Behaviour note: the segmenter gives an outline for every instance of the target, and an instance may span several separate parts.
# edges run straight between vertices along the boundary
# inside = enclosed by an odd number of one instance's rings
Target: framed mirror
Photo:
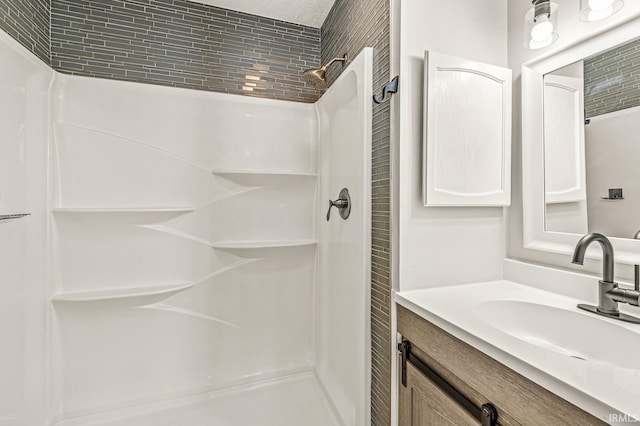
[[[562,49],[535,59],[523,65],[522,75],[523,187],[524,243],[526,248],[571,255],[579,237],[590,232],[599,232],[610,238],[614,245],[617,263],[640,263],[640,240],[633,239],[640,225],[640,14],[636,14],[615,27],[605,29]],[[593,258],[601,258],[600,248],[595,248],[586,254]]]

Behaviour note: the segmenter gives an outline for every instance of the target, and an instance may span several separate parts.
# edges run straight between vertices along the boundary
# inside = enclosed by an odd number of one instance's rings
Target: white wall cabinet
[[[581,201],[586,199],[585,164],[584,104],[584,82],[583,78],[556,75],[545,75],[544,80],[544,132],[545,198],[545,204],[573,202]]]
[[[510,69],[427,51],[425,55],[425,71],[423,171],[423,194],[425,206],[506,206],[510,204],[511,114],[512,92],[512,73]]]

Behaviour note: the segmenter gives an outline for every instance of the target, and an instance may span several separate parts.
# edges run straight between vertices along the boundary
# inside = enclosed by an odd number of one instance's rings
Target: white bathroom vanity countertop
[[[397,303],[547,389],[606,422],[614,425],[640,421],[640,326],[600,317],[577,308],[576,303],[595,303],[504,280],[398,292],[394,298]]]

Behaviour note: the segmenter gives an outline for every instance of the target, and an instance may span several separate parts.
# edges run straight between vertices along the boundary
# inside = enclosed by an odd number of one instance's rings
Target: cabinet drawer
[[[477,406],[491,402],[498,410],[498,422],[502,425],[579,426],[607,424],[529,380],[490,357],[475,349],[403,307],[398,305],[398,331],[406,339],[412,342],[412,352]]]

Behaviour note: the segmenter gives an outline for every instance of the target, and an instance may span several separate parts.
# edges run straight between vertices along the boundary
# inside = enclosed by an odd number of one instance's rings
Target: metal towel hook
[[[399,76],[396,76],[387,84],[383,88],[382,97],[380,98],[376,95],[373,96],[373,101],[377,104],[381,104],[389,99],[389,94],[393,94],[398,92],[399,86]]]

